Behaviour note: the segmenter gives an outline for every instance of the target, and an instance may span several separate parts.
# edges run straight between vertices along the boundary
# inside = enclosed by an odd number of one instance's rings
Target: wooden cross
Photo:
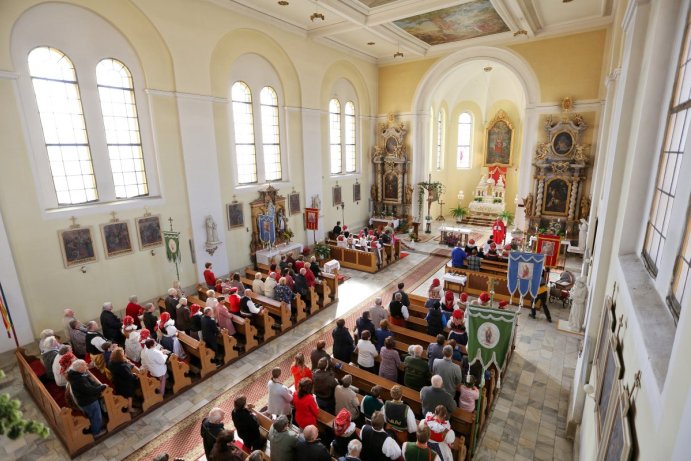
[[[168,222],[169,220],[170,227],[170,231],[173,231],[173,224],[172,226],[173,221],[172,217],[169,217]]]
[[[113,218],[109,221],[112,223],[118,222],[119,221],[116,217],[116,212],[114,211],[110,213],[112,217]]]

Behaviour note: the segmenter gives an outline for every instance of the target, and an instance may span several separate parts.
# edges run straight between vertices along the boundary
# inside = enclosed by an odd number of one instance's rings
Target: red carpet
[[[230,392],[219,396],[197,411],[187,416],[184,420],[157,436],[154,440],[125,459],[129,461],[148,461],[160,453],[168,453],[171,458],[180,457],[189,460],[197,460],[204,455],[199,432],[199,425],[210,409],[217,406],[226,411],[226,427],[233,426],[230,417],[234,398],[238,395],[246,395],[248,402],[252,402],[259,408],[266,404],[266,386],[270,378],[270,372],[273,367],[281,367],[285,385],[293,385],[289,369],[295,354],[302,351],[307,357],[315,347],[318,340],[323,339],[327,341],[327,347],[330,351],[332,344],[331,331],[335,326],[335,320],[277,359],[264,365],[255,372],[249,375]],[[407,274],[403,280],[396,280],[374,293],[357,306],[344,318],[348,327],[354,327],[356,319],[365,308],[371,307],[376,297],[381,296],[385,299],[394,291],[398,282],[404,282],[409,292],[439,269],[446,261],[431,255]]]

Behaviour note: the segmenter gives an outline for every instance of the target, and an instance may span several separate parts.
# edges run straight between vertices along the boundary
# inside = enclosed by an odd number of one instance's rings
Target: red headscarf
[[[351,415],[349,411],[344,407],[338,414],[334,420],[333,424],[334,426],[334,432],[336,436],[342,436],[349,427],[351,423]]]
[[[462,292],[460,296],[460,299],[462,303],[466,303],[468,299],[468,294],[466,292]]]
[[[451,308],[453,306],[454,300],[454,295],[452,291],[451,290],[447,290],[445,294],[445,305],[449,308]]]
[[[68,352],[61,357],[59,361],[60,369],[60,374],[64,374],[65,372],[76,358],[76,357],[72,352]]]
[[[126,315],[123,319],[123,326],[124,330],[132,330],[136,329],[136,326],[134,326],[134,320],[132,316]]]
[[[452,313],[453,318],[458,319],[462,319],[463,317],[463,313],[460,309],[456,309],[455,311],[454,309],[453,315]]]
[[[475,240],[474,239],[470,239],[468,243],[470,244],[468,245],[473,245],[475,244]]]
[[[499,302],[499,308],[501,309],[505,309],[508,304],[508,302],[504,300]]]
[[[504,250],[510,250],[512,249],[511,244],[507,244],[504,246]]]
[[[170,314],[167,312],[163,312],[160,317],[160,319],[157,325],[158,330],[162,330],[165,325],[170,319]]]
[[[490,299],[490,295],[486,292],[482,292],[479,297],[479,299],[483,304],[488,302]]]
[[[150,338],[150,332],[148,329],[144,328],[140,331],[139,341],[143,349],[145,346],[145,341]]]
[[[201,308],[202,307],[197,304],[193,304],[190,306],[191,314],[193,315],[200,311]]]
[[[434,278],[436,279],[433,279],[431,287],[436,287],[440,286],[440,280],[438,278]]]

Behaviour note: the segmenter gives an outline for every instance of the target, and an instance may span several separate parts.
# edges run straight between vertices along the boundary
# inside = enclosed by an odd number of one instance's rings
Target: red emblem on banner
[[[549,234],[539,234],[537,242],[537,253],[544,254],[545,256],[545,267],[556,267],[560,250],[560,236]]]
[[[305,208],[305,228],[308,230],[318,230],[319,209],[315,208]]]

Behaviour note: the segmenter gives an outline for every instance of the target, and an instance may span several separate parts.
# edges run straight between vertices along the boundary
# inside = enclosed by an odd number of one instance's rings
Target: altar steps
[[[496,219],[496,216],[485,215],[479,214],[474,214],[476,215],[471,215],[465,218],[464,219],[462,224],[468,224],[481,227],[486,227],[490,228]]]

